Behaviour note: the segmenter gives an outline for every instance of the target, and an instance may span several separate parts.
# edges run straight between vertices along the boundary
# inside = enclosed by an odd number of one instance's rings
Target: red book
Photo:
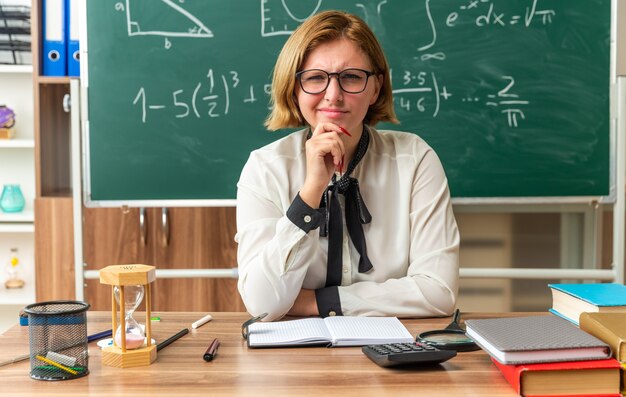
[[[509,365],[502,364],[492,358],[493,362],[507,380],[520,395],[527,396],[611,396],[620,397],[620,363],[614,359],[544,363]]]

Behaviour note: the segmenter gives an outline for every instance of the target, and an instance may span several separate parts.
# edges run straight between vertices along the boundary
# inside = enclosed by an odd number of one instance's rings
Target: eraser
[[[51,351],[48,351],[47,355],[46,353],[46,358],[60,364],[70,367],[74,366],[76,362],[76,358],[65,355]]]

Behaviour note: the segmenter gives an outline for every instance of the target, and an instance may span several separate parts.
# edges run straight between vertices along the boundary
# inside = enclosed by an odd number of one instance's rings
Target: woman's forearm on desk
[[[240,185],[238,193],[238,231],[236,239],[239,244],[238,251],[239,276],[238,289],[248,311],[254,315],[268,312],[267,321],[278,319],[288,312],[296,300],[301,289],[311,261],[319,257],[319,238],[316,232],[306,233],[295,225],[280,212],[275,204],[267,201],[255,194],[253,189]]]
[[[347,286],[339,287],[339,293],[343,314],[347,316],[395,316],[401,318],[412,318],[446,316],[451,314],[455,308],[456,298],[456,285],[449,285],[433,275],[422,274],[422,275],[397,279],[390,279],[380,283],[366,281],[357,283]]]
[[[243,230],[238,234],[240,244],[238,253],[239,271],[238,289],[248,311],[253,315],[268,313],[265,321],[271,321],[281,317],[290,309],[299,292],[306,273],[306,267],[293,263],[293,256],[298,254],[298,243],[291,247],[285,246],[285,239],[278,236],[269,240],[262,237],[271,231],[256,230]],[[274,229],[280,229],[280,225],[275,225]]]

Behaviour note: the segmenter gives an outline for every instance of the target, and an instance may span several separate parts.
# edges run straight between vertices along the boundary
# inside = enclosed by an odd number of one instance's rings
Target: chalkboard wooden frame
[[[615,41],[615,22],[612,17],[615,13],[615,0],[596,0],[595,4],[609,9],[608,21],[602,22],[610,26],[608,34],[610,38],[607,43],[607,48],[602,49],[608,56],[608,60],[602,68],[607,69],[606,76],[602,78],[606,83],[605,91],[606,97],[606,114],[601,129],[607,133],[597,134],[592,138],[602,140],[605,150],[599,151],[607,155],[606,161],[600,160],[599,171],[592,176],[586,176],[586,180],[579,181],[583,184],[597,184],[598,186],[588,188],[577,186],[554,190],[552,185],[559,184],[558,180],[549,180],[545,182],[537,181],[537,189],[513,191],[513,194],[488,194],[492,185],[497,185],[500,180],[489,178],[494,175],[489,173],[495,168],[497,169],[500,163],[493,163],[479,164],[476,158],[469,157],[469,163],[459,163],[453,167],[449,166],[453,161],[453,157],[463,153],[458,148],[450,154],[446,153],[446,144],[451,145],[457,144],[465,137],[456,137],[457,139],[444,139],[421,132],[421,130],[435,130],[438,125],[414,120],[415,114],[408,114],[409,117],[403,117],[399,114],[401,121],[406,120],[401,126],[392,128],[414,132],[425,138],[436,150],[441,158],[449,177],[454,203],[481,204],[518,203],[561,203],[598,201],[599,202],[615,202],[615,185],[614,178],[615,149],[613,144],[614,122],[609,115],[609,109],[614,100],[610,94],[610,85],[614,83],[615,68],[613,56]],[[104,168],[98,163],[99,159],[91,153],[94,147],[100,148],[103,141],[100,137],[93,139],[97,129],[103,130],[102,118],[98,121],[90,107],[96,101],[95,107],[99,105],[97,96],[93,90],[94,82],[89,80],[95,75],[97,79],[97,69],[90,68],[90,59],[98,58],[94,55],[94,47],[91,42],[88,46],[90,22],[87,9],[92,2],[87,2],[87,6],[83,11],[83,20],[81,36],[81,71],[82,97],[84,102],[83,109],[83,124],[82,133],[84,145],[84,160],[85,202],[87,206],[118,207],[123,205],[132,206],[227,206],[234,205],[234,187],[228,194],[224,194],[220,197],[203,197],[194,191],[190,194],[175,189],[176,194],[172,196],[164,186],[166,194],[162,195],[157,194],[144,196],[130,194],[126,196],[113,194],[109,196],[107,192],[112,191],[111,186],[115,187],[116,183],[126,178],[129,174],[124,172],[112,173],[110,177],[105,174],[93,172],[97,167]],[[396,99],[402,107],[406,101],[414,107],[418,106],[417,100],[408,100],[403,102],[402,97],[406,92],[419,92],[429,88],[432,93],[435,89],[440,90],[444,87],[437,79],[436,73],[437,67],[425,69],[415,73],[411,70],[404,70],[396,67],[396,75],[394,75],[394,89],[396,93]],[[502,79],[499,83],[492,81],[484,84],[491,89],[491,95],[496,95],[494,101],[502,100],[498,93],[517,95],[513,100],[523,101],[518,93],[511,90],[517,83],[513,77],[501,74]],[[517,149],[516,144],[524,146],[524,141],[512,134],[508,136],[504,134],[500,136],[487,134],[479,136],[487,142],[511,140],[509,147]],[[463,172],[475,166],[488,174],[476,176],[475,184],[464,188],[463,184],[467,179]],[[398,68],[405,74],[408,72],[408,79],[414,81],[430,81],[429,86],[398,85],[398,82],[404,82],[407,78],[397,76]],[[214,74],[215,83],[224,82],[224,86],[229,85],[223,80],[234,77],[226,71],[219,73],[216,69],[211,69]],[[275,139],[283,135],[279,133],[273,135],[271,139],[264,137],[252,145],[256,147]],[[136,91],[135,102],[146,101],[147,93]],[[203,179],[193,179],[198,177],[192,174],[190,179],[186,176],[182,178],[188,181],[185,186],[192,185]],[[232,184],[236,183],[239,169],[231,173],[228,183]],[[440,54],[436,51],[420,53],[422,57],[427,55],[435,59]],[[100,186],[103,175],[113,180],[110,185]],[[563,0],[544,1],[541,5],[562,4]],[[241,167],[251,148],[246,148],[242,152],[245,157],[239,159]],[[503,173],[502,180],[514,179],[520,176]],[[263,0],[258,1],[249,1],[251,5],[256,5],[255,9],[258,13],[259,3],[263,8]],[[152,175],[153,179],[150,183],[153,185],[162,183],[162,179]],[[385,49],[391,61],[395,59],[394,50]],[[259,125],[262,121],[265,112],[257,113],[258,123]],[[498,155],[508,161],[507,157],[514,154],[505,152]],[[548,172],[552,164],[548,163],[543,165],[543,172]],[[535,131],[537,142],[541,143],[541,131]],[[555,146],[566,141],[548,142],[548,146]],[[383,28],[375,23],[370,23],[375,31]],[[167,43],[167,36],[158,36],[158,40]],[[497,0],[493,0],[490,4],[495,8],[500,4]],[[489,94],[485,88],[480,94],[486,98]],[[440,102],[437,108],[441,115],[444,111]],[[509,111],[509,127],[514,114]],[[277,33],[271,36],[273,41],[281,35]],[[432,103],[441,101],[441,91],[436,101],[432,99]],[[110,2],[110,5],[115,6],[124,2]],[[472,101],[472,97],[466,95],[465,101]],[[429,0],[424,0],[425,7],[429,6]],[[254,133],[262,134],[262,127]],[[99,157],[107,157],[111,152],[106,151],[104,156]],[[349,10],[358,14],[359,10],[351,9]],[[459,191],[470,194],[454,194]],[[447,143],[446,140],[454,140],[454,143]],[[126,5],[131,4],[130,0],[126,0]],[[247,3],[238,7],[248,7]],[[497,11],[487,15],[497,15]],[[518,117],[517,122],[521,123],[522,119]],[[598,157],[598,153],[589,155]],[[567,32],[567,25],[562,29]],[[386,40],[381,40],[384,47]],[[491,65],[485,64],[484,67],[488,68]],[[528,4],[536,4],[531,0]],[[142,148],[134,148],[139,152]],[[539,177],[547,175],[539,173]],[[579,12],[576,17],[582,17]],[[392,39],[394,34],[388,34]],[[228,144],[234,141],[224,141]],[[223,183],[223,180],[218,180],[218,183]],[[186,103],[180,102],[179,106]],[[581,144],[586,144],[583,139]],[[434,14],[435,10],[429,10]],[[192,3],[188,0],[186,4]],[[513,7],[507,4],[506,7]],[[418,128],[424,125],[427,127]],[[414,65],[406,69],[411,69]],[[506,169],[502,171],[512,171]],[[580,109],[576,112],[581,113]],[[385,9],[386,5],[381,7]]]

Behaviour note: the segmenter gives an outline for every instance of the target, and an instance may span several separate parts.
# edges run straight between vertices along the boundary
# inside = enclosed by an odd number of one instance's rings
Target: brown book
[[[611,348],[614,357],[619,361],[626,361],[626,313],[582,313],[580,317],[580,328],[590,334],[607,343]]]

